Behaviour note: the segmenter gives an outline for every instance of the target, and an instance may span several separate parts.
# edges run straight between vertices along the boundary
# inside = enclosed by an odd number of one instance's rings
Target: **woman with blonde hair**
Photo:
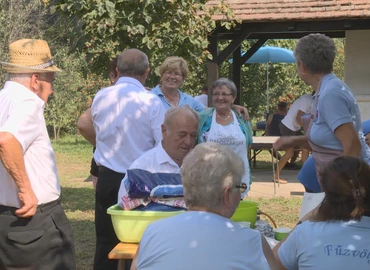
[[[198,112],[200,112],[206,109],[206,106],[205,106],[191,96],[179,90],[182,85],[187,77],[189,73],[189,68],[187,63],[184,58],[175,56],[171,56],[166,58],[159,68],[159,72],[161,77],[159,84],[151,90],[153,93],[159,97],[166,109],[174,107],[188,106]],[[243,113],[244,115],[243,117],[246,121],[249,117],[248,110],[244,107],[237,105],[232,105],[240,117]]]

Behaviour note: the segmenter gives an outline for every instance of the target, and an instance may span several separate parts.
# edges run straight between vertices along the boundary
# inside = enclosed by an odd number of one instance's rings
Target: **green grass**
[[[79,136],[70,136],[52,142],[56,155],[58,168],[62,190],[62,202],[68,218],[71,223],[74,235],[75,241],[77,265],[77,269],[82,270],[92,269],[92,264],[94,255],[95,247],[94,212],[94,190],[91,182],[89,178],[90,163],[92,156],[92,146]],[[253,200],[259,203],[260,210],[271,216],[280,227],[293,227],[296,223],[301,201],[301,198],[285,198],[278,197],[274,198],[253,198]],[[257,169],[266,169],[271,168],[269,153],[265,151],[258,156]],[[268,221],[270,220],[262,215],[261,219]]]

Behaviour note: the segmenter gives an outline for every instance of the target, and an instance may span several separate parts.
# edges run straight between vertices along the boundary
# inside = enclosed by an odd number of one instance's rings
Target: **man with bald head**
[[[149,150],[159,144],[162,138],[161,125],[163,123],[165,110],[159,98],[144,88],[149,71],[148,57],[138,49],[129,49],[122,52],[118,57],[117,66],[118,81],[112,86],[102,89],[96,94],[91,107],[91,113],[95,134],[96,149],[94,153],[94,158],[99,168],[99,179],[96,186],[95,209],[96,247],[94,262],[94,270],[102,269],[106,270],[117,269],[117,260],[108,260],[108,254],[119,242],[115,234],[110,217],[107,213],[107,208],[115,204],[120,184],[132,162]]]
[[[197,112],[187,106],[181,107],[171,108],[167,110],[163,124],[161,126],[163,138],[159,145],[145,153],[132,163],[129,169],[141,169],[153,173],[180,173],[180,168],[185,157],[195,146],[199,121],[199,116]],[[122,206],[122,200],[127,194],[124,183],[127,178],[126,175],[121,184],[118,196],[118,204]]]

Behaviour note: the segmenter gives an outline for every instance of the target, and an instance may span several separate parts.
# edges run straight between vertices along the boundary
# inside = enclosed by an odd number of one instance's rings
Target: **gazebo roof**
[[[283,0],[225,0],[225,4],[226,2],[234,12],[235,16],[235,19],[239,19],[244,22],[281,21],[287,21],[292,20],[296,21],[311,20],[339,19],[359,19],[370,18],[370,0]],[[224,20],[226,19],[224,15],[216,15],[212,18],[217,21]],[[221,1],[208,1],[208,5],[213,6],[218,5]]]

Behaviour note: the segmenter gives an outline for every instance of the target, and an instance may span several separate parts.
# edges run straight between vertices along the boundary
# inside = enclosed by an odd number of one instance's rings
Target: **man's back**
[[[94,100],[91,109],[94,126],[96,133],[96,144],[97,148],[95,152],[94,157],[98,165],[101,165],[120,173],[125,173],[132,162],[145,152],[151,149],[160,142],[162,137],[161,132],[161,127],[164,117],[164,109],[159,98],[144,89],[141,83],[135,79],[127,77],[121,77],[115,85],[99,91]]]
[[[226,218],[216,214],[204,212],[192,211],[188,211],[172,218],[164,219],[149,225],[142,238],[138,260],[137,269],[252,269],[256,270],[261,269],[269,269],[268,265],[263,253],[262,248],[261,236],[259,232],[248,228],[244,228]]]
[[[206,94],[200,94],[202,95],[195,96],[194,99],[198,101],[207,107],[208,105],[208,95]]]
[[[308,94],[305,94],[294,101],[287,114],[283,120],[282,121],[283,124],[288,128],[293,131],[299,131],[301,127],[299,123],[298,123],[296,119],[298,111],[302,111],[304,113],[309,113],[311,108],[312,101],[312,95]]]

